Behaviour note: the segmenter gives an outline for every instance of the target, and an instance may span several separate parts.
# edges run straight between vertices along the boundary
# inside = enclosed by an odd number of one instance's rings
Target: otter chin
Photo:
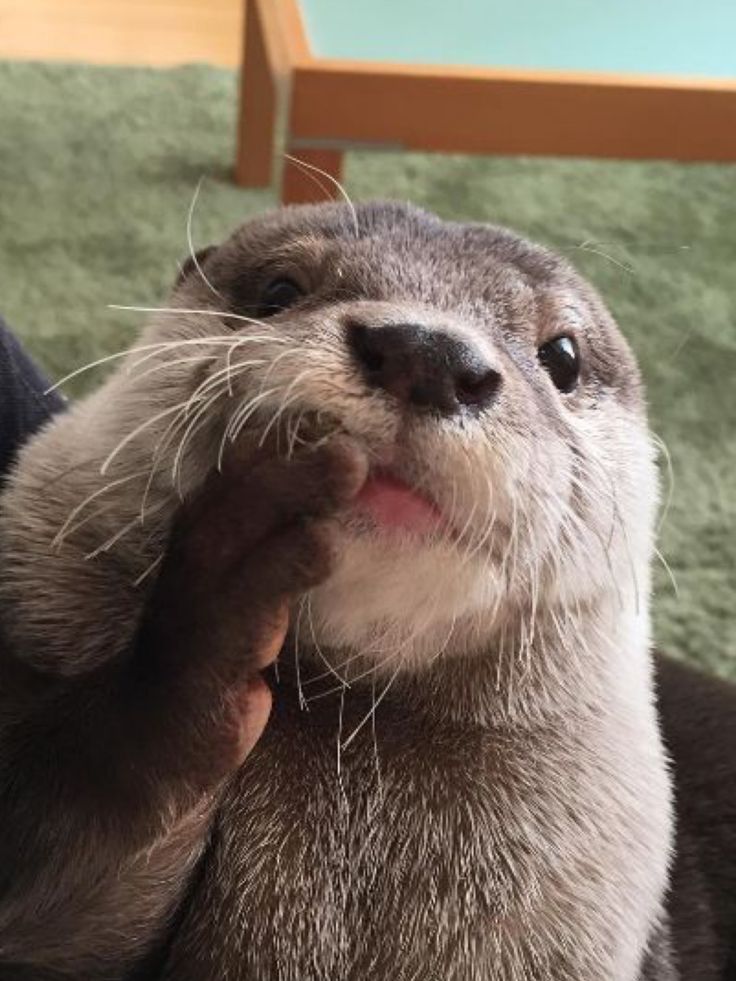
[[[641,379],[629,346],[596,292],[565,260],[501,227],[448,221],[408,205],[381,202],[290,208],[259,217],[186,263],[171,295],[103,385],[54,421],[24,448],[0,501],[0,591],[6,688],[0,733],[0,762],[12,791],[3,821],[11,851],[28,857],[0,910],[0,960],[35,977],[218,979],[517,981],[670,981],[675,978],[665,900],[673,830],[670,778],[655,710],[648,611],[658,480]],[[270,721],[252,751],[252,697],[277,650]]]

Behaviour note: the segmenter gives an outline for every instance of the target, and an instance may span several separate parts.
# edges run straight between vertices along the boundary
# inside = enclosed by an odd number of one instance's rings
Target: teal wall
[[[320,56],[364,60],[622,72],[632,72],[736,78],[736,0],[515,0],[452,0],[300,0],[312,46]]]

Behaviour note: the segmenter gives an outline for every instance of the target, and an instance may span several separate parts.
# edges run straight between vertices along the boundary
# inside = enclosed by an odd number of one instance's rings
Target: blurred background
[[[131,64],[165,66],[194,62],[202,62],[236,68],[240,62],[242,42],[241,32],[245,7],[242,0],[3,0],[0,4],[0,56],[6,59],[32,59],[87,62],[101,64]]]
[[[53,377],[133,342],[144,316],[109,309],[110,304],[154,306],[164,299],[187,249],[186,220],[199,181],[203,181],[191,224],[195,248],[220,239],[238,222],[278,202],[274,189],[243,190],[232,183],[243,29],[243,0],[0,0],[0,311]],[[656,640],[666,650],[736,677],[736,166],[731,164],[351,152],[346,157],[345,185],[350,196],[406,198],[449,217],[505,224],[562,252],[598,286],[637,352],[647,381],[653,429],[669,448],[673,471],[663,462],[664,497],[670,499],[659,543],[678,588],[661,565],[656,572]],[[716,17],[699,30],[698,44],[721,49],[725,25]],[[390,10],[407,0],[395,0],[374,16],[373,32],[391,31]],[[347,0],[321,0],[322,17],[345,17]],[[98,380],[90,374],[68,389],[76,396]],[[600,4],[580,3],[580,17],[595,18]],[[402,36],[391,35],[393,48],[401,50]]]

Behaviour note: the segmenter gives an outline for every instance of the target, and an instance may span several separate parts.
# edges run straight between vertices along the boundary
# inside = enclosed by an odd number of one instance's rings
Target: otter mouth
[[[364,515],[368,517],[376,530],[391,533],[409,533],[421,536],[427,536],[437,531],[445,525],[445,518],[437,505],[426,496],[386,469],[378,468],[372,470],[355,500],[355,507]]]
[[[353,502],[352,511],[371,531],[389,535],[428,538],[440,531],[451,530],[448,518],[432,498],[399,476],[392,464],[398,461],[398,447],[394,445],[378,450],[367,442],[365,436],[356,434],[338,417],[332,417],[323,412],[302,412],[299,417],[299,444],[304,445],[315,444],[339,433],[361,442],[374,459],[366,481]],[[281,424],[288,430],[291,415],[287,414]]]

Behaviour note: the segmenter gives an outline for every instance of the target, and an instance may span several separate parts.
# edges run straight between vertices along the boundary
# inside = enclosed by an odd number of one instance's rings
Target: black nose
[[[369,384],[382,389],[407,404],[448,415],[458,412],[464,407],[479,409],[486,407],[494,400],[501,383],[501,376],[483,356],[469,344],[441,330],[411,323],[370,326],[352,321],[347,324],[347,342],[354,359]]]

